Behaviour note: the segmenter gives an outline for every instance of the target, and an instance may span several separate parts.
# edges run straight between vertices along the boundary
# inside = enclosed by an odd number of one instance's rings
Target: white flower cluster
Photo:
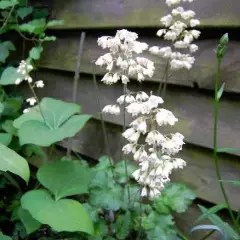
[[[128,31],[124,29],[118,31],[114,37],[108,36],[103,36],[98,39],[98,45],[105,49],[107,48],[111,51],[98,58],[95,64],[99,66],[106,67],[107,72],[104,76],[102,80],[104,83],[110,85],[117,82],[121,80],[123,84],[127,84],[129,81],[129,77],[135,76],[139,82],[143,81],[146,76],[152,77],[154,73],[154,63],[146,58],[140,57],[136,57],[137,54],[140,54],[144,51],[148,49],[148,44],[137,41],[138,36],[136,33]]]
[[[159,56],[170,61],[170,65],[171,69],[176,70],[185,68],[189,70],[194,65],[195,59],[191,54],[198,50],[198,46],[192,42],[197,39],[198,39],[201,33],[197,30],[193,29],[187,30],[187,29],[196,27],[200,24],[199,20],[194,18],[195,16],[195,12],[191,10],[185,10],[183,7],[179,6],[172,10],[171,14],[169,14],[161,19],[162,24],[167,28],[161,29],[157,32],[157,36],[162,37],[166,40],[173,42],[173,48],[178,49],[178,52],[169,47],[165,47],[161,48],[157,46],[152,47],[148,50],[153,54]],[[191,2],[194,0],[166,0],[166,4],[169,6],[179,5],[182,2]],[[180,49],[182,52],[179,51]]]
[[[178,120],[173,114],[172,112],[162,108],[158,108],[158,105],[163,103],[163,99],[160,97],[152,95],[148,96],[145,92],[140,92],[135,96],[127,96],[131,100],[126,108],[127,112],[136,118],[130,125],[130,127],[121,135],[127,139],[129,143],[123,147],[122,151],[126,154],[132,153],[134,160],[139,163],[140,168],[133,173],[133,176],[142,187],[141,195],[151,197],[149,198],[154,198],[158,196],[166,183],[170,181],[169,176],[173,169],[182,168],[187,164],[184,160],[174,157],[182,148],[184,136],[179,133],[163,135],[158,129],[165,125],[173,126]],[[122,96],[117,100],[122,102]]]
[[[33,70],[33,66],[25,61],[23,59],[20,63],[19,68],[18,66],[17,72],[21,74],[22,76],[22,78],[20,78],[16,79],[15,84],[18,85],[24,80],[28,82],[29,83],[31,88],[34,89],[35,87],[38,88],[43,88],[44,86],[44,82],[41,80],[37,81],[33,83],[33,80],[29,74]],[[31,97],[26,100],[26,102],[28,102],[30,106],[34,106],[35,105],[37,101],[35,97]],[[30,111],[30,110],[28,107],[26,110],[25,108],[23,112],[26,113]]]

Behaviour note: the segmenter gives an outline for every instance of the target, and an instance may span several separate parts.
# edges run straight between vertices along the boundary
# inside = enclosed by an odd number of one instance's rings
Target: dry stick
[[[100,96],[100,91],[97,82],[96,78],[95,69],[93,63],[92,64],[92,68],[93,80],[97,94],[96,92],[96,99],[99,110],[100,115],[100,119],[103,133],[105,146],[107,153],[109,161],[112,167],[111,168],[113,177],[114,179],[114,175],[113,168],[114,164],[113,160],[109,146],[109,142],[105,125],[103,115],[101,111]]]
[[[77,58],[77,62],[75,71],[73,87],[73,92],[72,99],[73,103],[76,103],[77,97],[78,83],[80,78],[81,62],[83,51],[84,44],[86,36],[86,34],[87,33],[83,32],[81,34],[79,45],[78,53]],[[70,158],[71,154],[72,143],[72,139],[71,137],[68,141],[67,156],[68,157]]]

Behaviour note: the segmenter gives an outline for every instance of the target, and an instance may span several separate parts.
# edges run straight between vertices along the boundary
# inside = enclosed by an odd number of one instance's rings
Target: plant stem
[[[125,83],[123,87],[124,100],[124,104],[123,105],[124,109],[123,113],[124,111],[123,118],[124,118],[123,121],[123,132],[127,131],[126,130],[126,103],[125,99],[126,101],[127,90],[127,86]],[[127,183],[127,190],[128,198],[129,206],[131,201],[130,194],[130,189],[128,184],[129,182],[128,170],[127,165],[127,161],[125,157],[126,156],[123,156],[125,171],[126,178],[127,180],[126,185]],[[124,146],[126,142],[124,137],[123,139],[123,146]]]
[[[164,99],[166,92],[168,82],[169,78],[168,74],[169,68],[169,61],[167,61],[166,69],[165,78],[164,84],[163,87],[163,91],[161,93],[161,97]]]
[[[183,240],[187,240],[189,239],[185,236],[183,235],[185,234],[181,233],[178,229],[177,234],[177,235],[183,239]]]
[[[204,236],[202,236],[204,237],[199,240],[205,240],[209,238],[207,237],[209,237],[214,233],[215,233],[216,230],[213,230],[211,231],[207,234]]]
[[[141,239],[142,227],[142,204],[141,189],[140,191],[140,201],[139,216],[139,226],[137,240],[140,240]]]
[[[157,95],[158,97],[161,93],[165,78],[166,75],[168,70],[169,61],[168,59],[165,67],[164,72],[164,73],[162,77],[162,80],[160,81],[157,93]]]
[[[219,101],[218,97],[219,83],[220,79],[221,67],[222,59],[218,57],[217,71],[215,83],[215,89],[214,108],[214,160],[216,173],[221,190],[224,198],[227,205],[230,216],[236,228],[237,231],[238,229],[238,225],[237,221],[236,221],[227,195],[222,180],[218,158],[217,154],[218,146],[218,125],[219,105]]]
[[[113,158],[111,156],[111,152],[110,150],[108,138],[106,129],[103,115],[101,111],[100,95],[100,91],[98,86],[96,78],[94,65],[92,63],[92,67],[93,81],[95,86],[96,92],[97,92],[95,96],[96,98],[97,103],[100,113],[100,118],[103,134],[104,138],[105,146],[107,153],[108,157],[111,167],[111,169],[113,177],[114,179],[114,173],[113,169],[114,165]]]
[[[77,56],[77,61],[74,78],[73,88],[72,99],[73,103],[76,103],[77,97],[78,83],[80,78],[81,62],[83,51],[84,44],[86,36],[86,33],[82,31],[79,43],[78,55]],[[68,141],[67,153],[67,157],[71,158],[72,139],[71,137]]]
[[[6,19],[5,19],[3,24],[0,29],[0,34],[1,32],[7,24],[9,20],[9,19],[11,16],[13,11],[14,11],[15,6],[16,5],[12,6],[11,10],[10,10],[8,15]]]

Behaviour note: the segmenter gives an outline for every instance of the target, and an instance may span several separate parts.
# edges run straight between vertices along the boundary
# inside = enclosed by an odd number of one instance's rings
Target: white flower
[[[121,76],[122,82],[123,84],[127,84],[129,82],[129,78],[127,76],[123,75]]]
[[[25,109],[24,108],[23,113],[27,113],[30,112],[30,109]]]
[[[144,101],[148,100],[149,98],[149,96],[144,92],[138,92],[136,96],[136,100],[141,102]]]
[[[167,30],[165,29],[162,29],[158,30],[156,35],[160,37],[164,34],[165,34]]]
[[[172,52],[171,47],[164,47],[159,50],[159,55],[163,57],[164,58],[170,58],[172,56]]]
[[[136,148],[134,144],[126,144],[122,149],[122,151],[125,153],[123,154],[135,153],[136,152]]]
[[[106,73],[102,79],[101,81],[108,85],[110,85],[114,83],[114,81],[113,77],[111,73]]]
[[[173,20],[172,15],[168,14],[170,15],[164,16],[163,19],[162,17],[160,21],[161,21],[164,26],[169,27],[171,25],[172,21]]]
[[[191,44],[189,47],[191,53],[193,53],[197,51],[198,50],[198,46],[195,44]]]
[[[146,187],[144,187],[141,192],[141,195],[142,197],[147,196],[148,192]]]
[[[189,19],[194,17],[196,15],[194,11],[190,10],[186,11],[184,11],[181,13],[181,17],[186,20],[190,20]]]
[[[194,27],[200,24],[200,21],[197,19],[191,19],[190,22],[190,26],[193,27]]]
[[[178,36],[176,32],[174,31],[166,31],[168,32],[164,35],[164,39],[167,40],[175,41],[176,40]]]
[[[183,7],[179,7],[172,10],[172,15],[175,16],[182,14],[184,11]]]
[[[198,39],[201,33],[200,31],[196,30],[191,30],[190,32],[195,39]]]
[[[15,84],[18,85],[23,81],[19,78],[17,80],[16,78]]]
[[[141,170],[140,169],[136,170],[136,171],[132,173],[132,175],[137,181],[139,179],[141,172]]]
[[[170,7],[170,6],[179,4],[181,1],[182,0],[166,0],[166,4]]]
[[[41,80],[37,81],[36,80],[35,84],[37,88],[43,88],[44,86],[44,82]]]
[[[156,117],[156,121],[158,124],[160,126],[169,124],[169,125],[173,126],[178,120],[173,114],[173,113],[165,109],[161,109],[157,112]]]
[[[27,102],[32,106],[37,102],[35,98],[33,97],[29,98],[25,101]]]
[[[109,113],[115,115],[119,115],[120,114],[120,110],[119,106],[115,105],[107,105],[103,108],[102,112],[105,113]]]
[[[180,48],[178,49],[187,48],[189,47],[189,43],[184,41],[176,41],[174,44],[175,48]]]
[[[122,135],[124,138],[128,139],[137,131],[133,128],[128,128]]]
[[[157,146],[161,144],[166,141],[165,137],[159,132],[156,130],[152,130],[154,131],[149,132],[145,140],[145,142],[149,145],[157,145]]]
[[[164,102],[162,98],[158,96],[152,95],[151,95],[148,100],[147,103],[151,108],[155,108],[159,106],[158,105],[163,103]]]
[[[143,105],[139,103],[135,102],[133,103],[132,103],[128,106],[126,108],[127,112],[131,114],[133,117],[139,115],[142,111],[142,109]]]

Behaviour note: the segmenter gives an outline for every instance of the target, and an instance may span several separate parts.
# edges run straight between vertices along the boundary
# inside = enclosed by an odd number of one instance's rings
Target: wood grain
[[[63,29],[98,28],[121,27],[153,27],[160,26],[159,19],[168,14],[171,8],[168,8],[164,0],[134,0],[128,1],[124,0],[118,1],[120,0],[71,0],[67,1],[63,0],[54,0],[52,6],[54,10],[54,14],[57,19],[63,19],[66,23],[59,28]],[[237,0],[219,1],[221,0],[201,0],[199,1],[195,1],[190,4],[183,4],[184,8],[194,10],[201,21],[202,27],[210,27],[215,26],[219,27],[238,26],[240,25],[240,17],[239,19],[240,6]]]
[[[191,71],[186,70],[176,71],[171,73],[171,77],[169,79],[169,83],[179,85],[191,87],[197,87],[205,89],[214,89],[214,84],[216,69],[216,58],[214,50],[215,50],[219,40],[213,39],[211,40],[201,40],[196,42],[199,46],[200,50],[195,54],[196,58],[196,62]],[[66,36],[60,36],[56,42],[47,44],[46,43],[43,55],[38,65],[43,68],[54,69],[68,71],[74,71],[75,69],[76,56],[78,47],[79,34],[69,34]],[[225,91],[240,93],[240,43],[236,41],[231,41],[228,48],[227,54],[223,61],[221,80],[226,83]],[[86,73],[92,73],[92,62],[105,53],[107,52],[103,50],[97,45],[97,36],[89,35],[87,31],[87,37],[84,49],[82,63],[81,72]],[[159,58],[154,56],[147,52],[143,55],[154,61],[156,68],[155,74],[152,79],[146,79],[149,81],[157,82],[161,81],[166,64],[166,63]],[[164,46],[165,42],[153,36],[147,38],[140,36],[140,41],[147,42],[151,46]],[[95,72],[100,75],[104,74],[106,72],[103,68],[96,67]]]

